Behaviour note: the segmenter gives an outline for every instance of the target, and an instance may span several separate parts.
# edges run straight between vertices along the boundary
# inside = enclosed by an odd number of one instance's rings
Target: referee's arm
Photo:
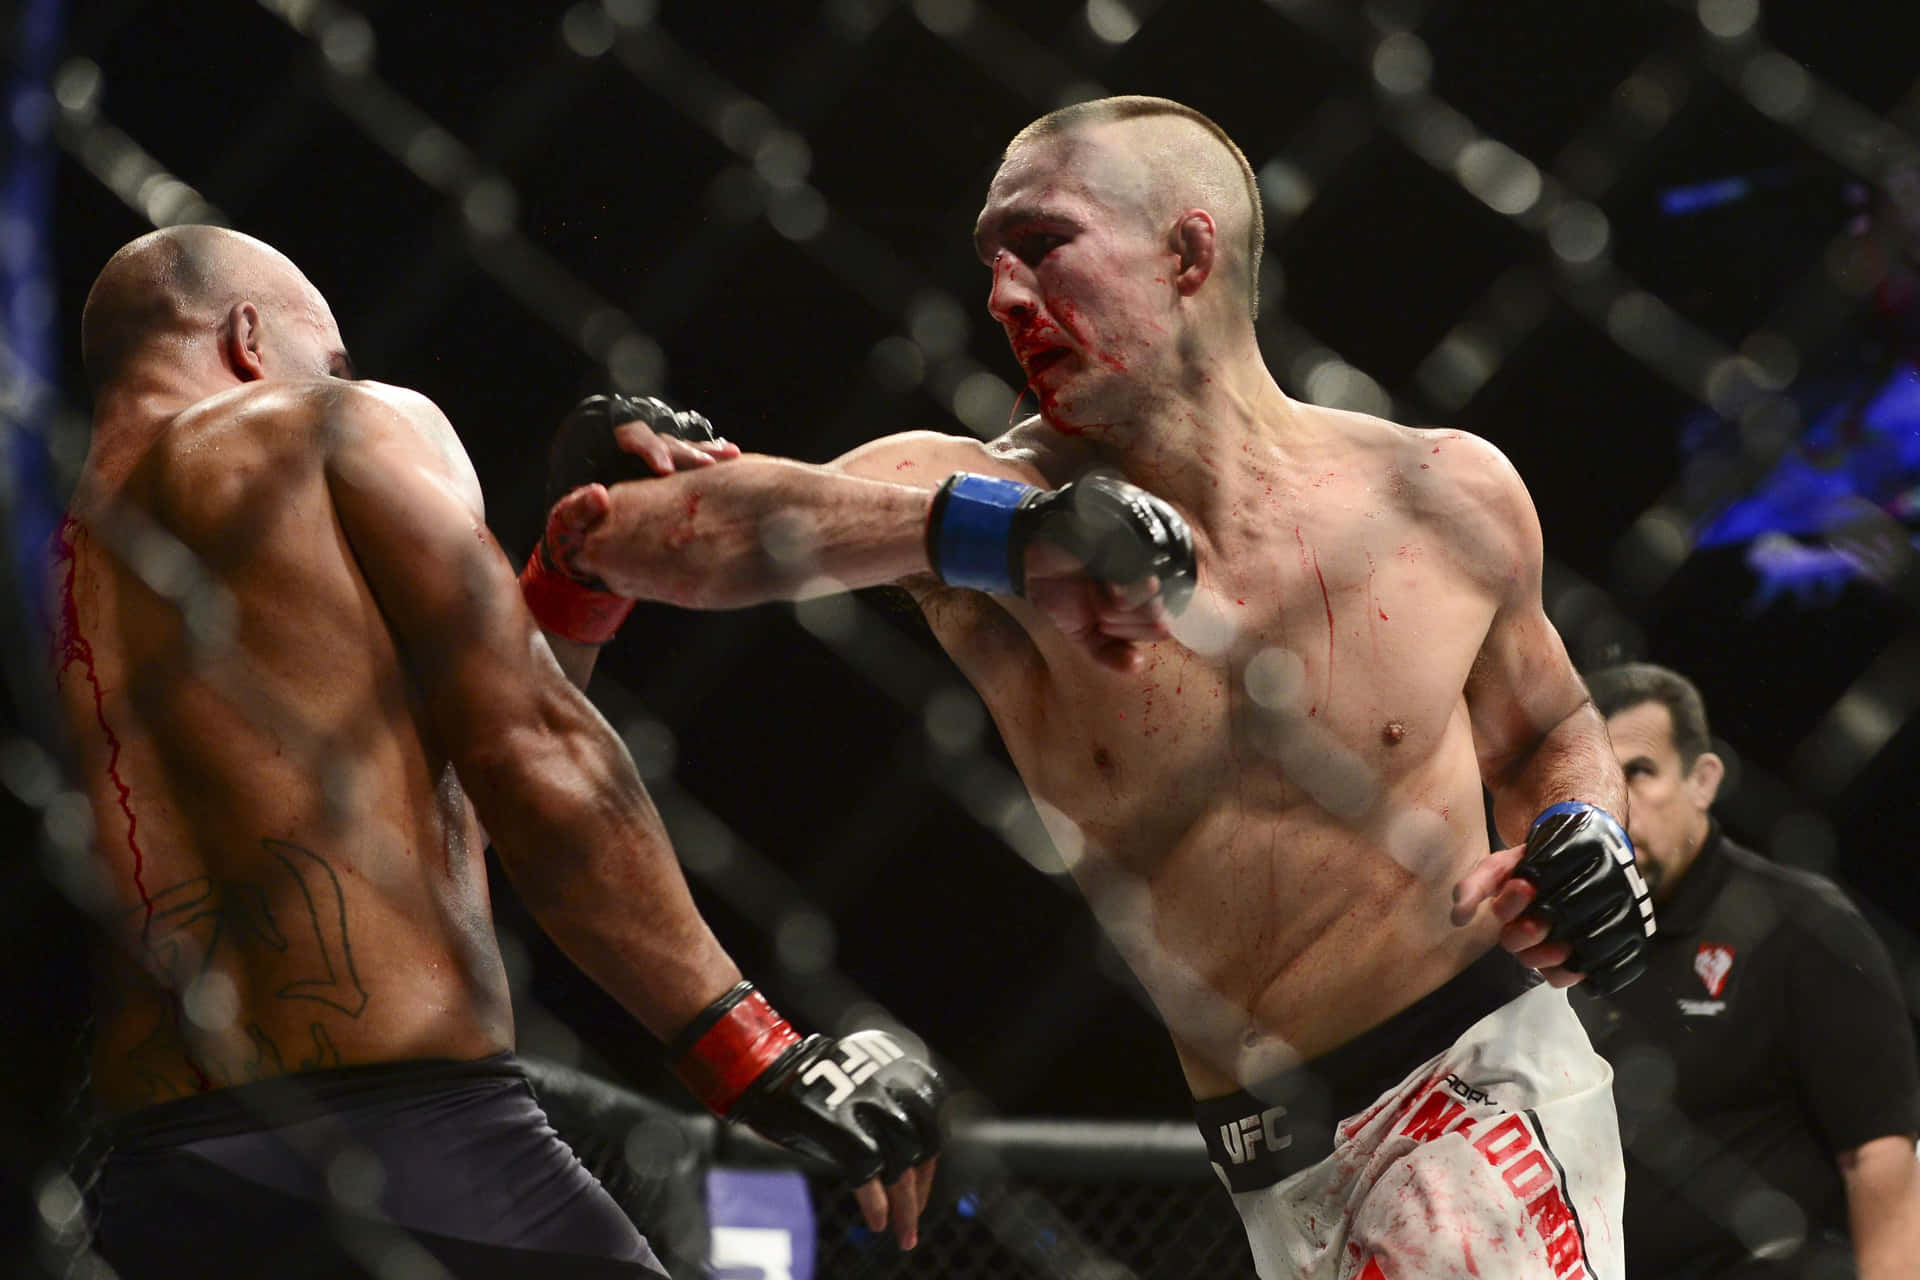
[[[1888,1135],[1838,1154],[1847,1200],[1850,1230],[1860,1280],[1889,1280],[1893,1277],[1920,1277],[1920,1170],[1913,1135]]]

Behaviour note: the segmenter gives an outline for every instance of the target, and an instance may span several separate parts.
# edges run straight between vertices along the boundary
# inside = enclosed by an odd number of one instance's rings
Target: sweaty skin
[[[505,971],[493,935],[478,809],[527,903],[555,939],[657,1035],[670,1035],[739,976],[694,910],[659,822],[617,738],[560,672],[521,602],[511,567],[485,527],[477,478],[445,417],[420,395],[354,381],[327,304],[290,262],[255,240],[195,227],[136,241],[104,270],[86,317],[90,369],[100,367],[92,445],[55,550],[55,668],[78,773],[90,797],[108,895],[92,1085],[112,1111],[301,1070],[419,1058],[475,1059],[513,1046]]]
[[[1042,413],[989,444],[921,431],[875,441],[823,469],[753,457],[691,474],[579,491],[555,510],[586,532],[577,565],[626,593],[725,608],[803,589],[766,555],[754,533],[771,516],[811,523],[819,573],[850,588],[898,579],[916,595],[938,638],[981,694],[1079,885],[1165,1018],[1196,1097],[1218,1096],[1336,1047],[1431,992],[1498,941],[1563,984],[1564,944],[1538,947],[1545,928],[1519,915],[1531,890],[1507,879],[1519,850],[1489,854],[1480,785],[1491,787],[1502,832],[1516,840],[1544,807],[1575,798],[1623,814],[1625,793],[1601,723],[1541,606],[1539,524],[1519,477],[1491,445],[1459,431],[1423,431],[1289,400],[1263,365],[1248,313],[1245,215],[1212,179],[1183,187],[1180,166],[1215,143],[1187,121],[1147,118],[1015,143],[991,186],[975,239],[991,278],[989,309],[1005,330]],[[931,489],[959,469],[1057,487],[1097,464],[1175,504],[1192,527],[1201,571],[1195,603],[1173,629],[1064,576],[1041,603],[944,588],[930,576],[921,538]]]

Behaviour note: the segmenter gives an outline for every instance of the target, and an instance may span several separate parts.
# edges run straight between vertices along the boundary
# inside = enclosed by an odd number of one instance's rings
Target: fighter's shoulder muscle
[[[1537,578],[1542,547],[1538,516],[1521,477],[1502,451],[1485,439],[1455,428],[1396,428],[1391,461],[1406,494],[1409,514],[1450,546],[1464,563],[1493,580],[1505,582],[1517,575]]]

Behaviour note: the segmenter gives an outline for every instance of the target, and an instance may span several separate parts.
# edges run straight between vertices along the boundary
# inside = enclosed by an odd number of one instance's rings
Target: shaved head
[[[232,305],[249,300],[263,311],[326,309],[324,301],[291,260],[262,241],[229,229],[188,224],[154,231],[123,246],[107,263],[92,286],[82,316],[82,350],[86,374],[96,391],[114,384],[135,356],[170,337],[219,328]]]
[[[1119,163],[1098,164],[1098,198],[1122,208],[1134,208],[1157,229],[1188,208],[1204,209],[1214,218],[1220,242],[1234,269],[1229,277],[1243,293],[1250,315],[1257,315],[1259,266],[1264,246],[1264,219],[1256,177],[1244,154],[1219,125],[1196,110],[1168,99],[1144,96],[1119,96],[1074,104],[1043,116],[1018,133],[1006,148],[1004,164],[1028,147],[1053,146],[1071,155],[1082,149],[1097,149]]]

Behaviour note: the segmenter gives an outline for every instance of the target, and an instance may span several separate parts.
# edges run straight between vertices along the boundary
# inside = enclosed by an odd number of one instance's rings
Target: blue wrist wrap
[[[1018,482],[970,473],[958,473],[945,484],[932,512],[928,541],[933,570],[945,584],[1005,595],[1019,594],[1019,569],[1012,564],[1010,538],[1015,514],[1035,487]]]
[[[1586,802],[1569,801],[1555,804],[1542,811],[1529,827],[1529,833],[1547,819],[1562,814],[1588,812],[1602,820],[1616,832],[1621,840],[1629,850],[1633,849],[1632,841],[1625,830],[1612,815],[1600,807]]]

